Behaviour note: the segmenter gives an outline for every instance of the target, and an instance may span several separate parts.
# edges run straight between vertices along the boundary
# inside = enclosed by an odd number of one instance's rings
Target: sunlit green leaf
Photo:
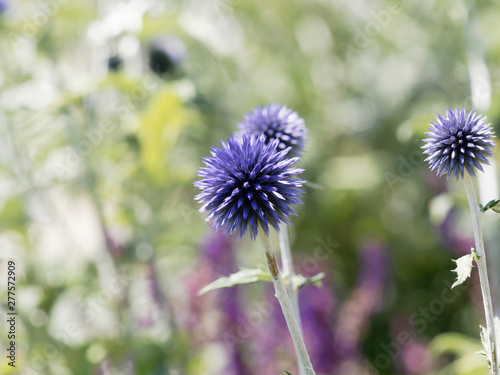
[[[231,287],[238,285],[249,284],[261,281],[272,281],[271,276],[267,270],[263,268],[241,268],[239,271],[228,276],[223,276],[209,284],[200,290],[198,294],[201,295],[213,290]],[[320,286],[321,280],[325,277],[324,273],[320,273],[311,277],[305,277],[301,275],[294,275],[292,279],[293,287],[296,290],[305,285],[315,285]]]
[[[484,206],[480,204],[479,203],[480,209],[483,213],[484,212],[490,209],[492,209],[496,212],[500,212],[498,206],[496,209],[495,207],[500,203],[500,199],[495,199],[490,201],[485,205]]]
[[[258,281],[271,281],[271,276],[268,271],[260,268],[251,269],[247,268],[241,268],[239,271],[228,276],[223,276],[201,289],[198,294],[201,295],[210,291],[219,289],[224,288],[232,287],[238,285],[249,284],[254,283]]]
[[[461,257],[457,260],[453,260],[457,266],[452,272],[455,272],[457,275],[457,280],[453,283],[452,288],[456,286],[460,285],[470,276],[471,272],[473,266],[472,263],[474,259],[474,251],[472,253]]]

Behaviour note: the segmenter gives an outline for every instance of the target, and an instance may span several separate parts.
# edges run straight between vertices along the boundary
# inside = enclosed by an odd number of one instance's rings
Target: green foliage
[[[437,375],[453,374],[462,375],[487,375],[489,372],[487,367],[484,363],[484,358],[480,355],[481,347],[480,341],[458,333],[445,333],[437,336],[429,343],[429,348],[437,363],[439,356],[448,355],[456,356],[456,359],[451,363],[445,366],[435,373]]]
[[[460,244],[471,242],[470,233],[456,233],[470,218],[460,185],[431,175],[421,156],[422,135],[437,112],[460,103],[472,108],[467,52],[463,37],[465,17],[473,11],[456,2],[405,2],[382,24],[377,20],[393,2],[263,1],[220,0],[206,2],[173,0],[145,9],[156,2],[129,1],[8,1],[10,10],[0,14],[0,273],[4,275],[4,259],[13,257],[19,260],[19,373],[42,365],[36,372],[49,375],[101,373],[176,374],[194,375],[221,372],[220,365],[233,352],[224,346],[225,329],[246,319],[255,302],[267,298],[268,273],[251,267],[263,262],[261,254],[246,241],[231,244],[235,259],[230,269],[211,263],[205,253],[211,230],[194,200],[196,172],[214,145],[234,132],[244,113],[267,102],[280,102],[294,108],[304,118],[309,131],[304,157],[297,166],[304,169],[306,194],[291,227],[294,262],[299,275],[291,281],[295,287],[321,283],[335,294],[326,322],[333,329],[342,315],[350,334],[356,333],[360,364],[373,363],[383,351],[381,342],[392,342],[395,329],[433,301],[441,300],[443,289],[452,282],[448,263]],[[431,374],[482,374],[486,369],[476,337],[480,313],[471,308],[470,287],[462,292],[428,323],[424,331],[406,328],[436,360],[420,372]],[[389,259],[380,277],[382,293],[373,311],[364,314],[365,300],[355,303],[363,271],[358,252],[365,240],[380,241]],[[189,53],[177,76],[156,77],[148,68],[147,54],[150,38],[161,33],[170,33],[182,39]],[[496,20],[497,4],[484,0],[476,4],[477,29],[482,32],[487,66],[500,58],[500,36]],[[223,320],[220,314],[224,292],[196,295],[206,285],[202,292],[246,283],[260,285],[237,289],[243,317],[235,322]],[[254,357],[256,340],[274,316],[263,315],[262,324],[235,342],[255,374],[262,361]],[[500,94],[494,89],[487,115],[499,134]],[[471,255],[457,261],[455,291],[470,273]],[[412,372],[401,355],[379,372],[388,375]],[[280,358],[274,372],[293,366],[293,352],[284,345],[274,355]],[[107,58],[120,54],[125,62],[118,72],[107,71]],[[480,207],[498,211],[498,199]],[[0,359],[0,374],[13,370]],[[492,82],[498,82],[498,73],[490,67]],[[311,307],[320,309],[325,301],[315,300]],[[240,268],[239,273],[208,283]],[[0,347],[6,348],[6,336],[1,333]],[[5,304],[6,290],[1,288],[0,299]],[[375,265],[364,273],[376,275]],[[500,267],[492,256],[492,270]]]

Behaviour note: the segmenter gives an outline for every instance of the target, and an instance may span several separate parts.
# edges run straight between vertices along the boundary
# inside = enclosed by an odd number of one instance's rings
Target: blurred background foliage
[[[459,182],[435,177],[424,163],[419,147],[429,121],[448,107],[486,102],[483,109],[497,131],[500,117],[498,4],[492,1],[425,1],[411,2],[352,0],[327,1],[159,0],[0,0],[0,256],[4,281],[7,258],[18,261],[18,367],[11,369],[3,356],[0,360],[1,373],[46,374],[279,374],[283,369],[297,374],[290,341],[268,285],[254,284],[197,296],[198,290],[221,275],[264,263],[258,245],[245,239],[237,243],[213,233],[194,203],[196,171],[211,148],[234,132],[243,114],[270,101],[293,107],[305,120],[310,134],[301,165],[307,183],[305,200],[290,228],[297,271],[307,275],[325,271],[324,287],[307,286],[299,292],[306,339],[317,374],[487,374],[486,360],[479,354],[479,325],[483,320],[477,274],[460,289],[448,292],[453,279],[451,259],[468,252],[473,242],[465,195]],[[492,214],[484,216],[495,288],[498,293],[498,219]],[[499,197],[495,165],[481,179],[481,202]],[[476,94],[470,95],[477,66],[488,68]],[[6,322],[2,317],[0,343],[6,348]],[[1,289],[2,309],[6,308],[6,291]]]

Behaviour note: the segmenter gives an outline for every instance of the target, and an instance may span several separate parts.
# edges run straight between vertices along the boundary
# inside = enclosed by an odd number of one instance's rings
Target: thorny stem
[[[261,230],[258,235],[263,247],[267,265],[271,275],[276,297],[279,303],[286,321],[288,329],[291,335],[298,358],[299,368],[301,363],[306,375],[315,375],[315,373],[311,362],[298,324],[295,318],[291,303],[286,290],[278,265],[270,240],[268,235]]]
[[[484,244],[482,232],[480,224],[480,212],[471,176],[465,172],[464,183],[472,218],[474,233],[475,244],[477,253],[476,261],[478,268],[486,321],[486,327],[488,335],[488,339],[491,364],[491,375],[499,375],[499,369],[497,359],[496,343],[493,308],[487,270],[486,252],[484,248]]]
[[[293,277],[295,274],[293,267],[293,260],[291,252],[288,230],[288,224],[281,222],[280,227],[279,238],[281,259],[283,270],[283,277],[289,281],[285,285],[288,296],[290,300],[295,318],[300,331],[303,334],[302,330],[298,300],[298,290],[294,289],[293,282]],[[305,374],[302,364],[299,362],[299,371],[301,375]],[[299,358],[298,352],[296,351],[297,358]]]

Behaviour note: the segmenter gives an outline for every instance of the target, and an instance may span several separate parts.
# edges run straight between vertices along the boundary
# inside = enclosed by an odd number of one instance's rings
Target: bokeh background
[[[310,276],[324,271],[323,287],[305,286],[299,295],[306,342],[318,374],[487,374],[486,359],[480,355],[479,324],[484,324],[477,273],[461,287],[449,291],[454,278],[452,259],[467,253],[474,241],[462,182],[436,177],[424,163],[420,148],[428,122],[447,108],[461,105],[484,112],[498,132],[500,117],[500,47],[499,8],[495,1],[424,0],[420,2],[351,0],[274,1],[213,0],[0,0],[0,276],[6,285],[7,258],[17,263],[17,367],[10,368],[4,355],[0,359],[1,374],[122,374],[221,375],[280,374],[284,370],[297,374],[291,342],[268,283],[259,283],[197,295],[203,286],[240,268],[264,264],[260,245],[246,238],[237,242],[214,233],[193,199],[198,190],[192,186],[204,155],[235,131],[244,113],[270,101],[293,107],[305,120],[310,135],[300,164],[305,170],[305,199],[290,229],[296,272]],[[499,221],[493,212],[483,216],[493,285],[499,302]],[[499,196],[495,163],[479,180],[482,203]],[[7,348],[6,287],[1,288],[0,344]]]

